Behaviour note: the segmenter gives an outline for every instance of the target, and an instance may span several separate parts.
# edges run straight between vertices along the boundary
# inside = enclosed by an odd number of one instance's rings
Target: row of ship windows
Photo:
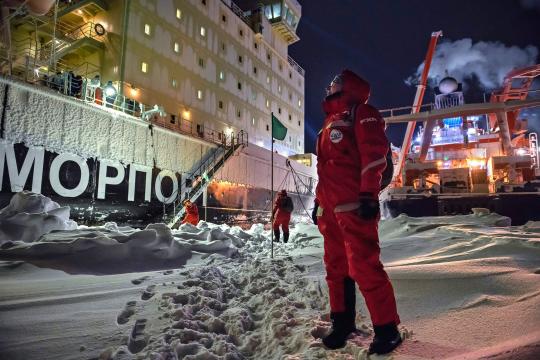
[[[201,25],[198,32],[201,37],[207,37],[207,28]],[[151,25],[146,23],[144,26],[144,33],[149,36],[152,34]],[[271,64],[272,58],[271,52],[267,49],[266,53],[266,57],[267,61]],[[176,10],[176,15],[177,19],[182,20],[182,10],[178,8]],[[175,42],[174,48],[176,52],[180,52],[180,43]],[[284,68],[283,63],[280,59],[278,65],[279,71],[283,71]],[[226,52],[226,46],[225,42],[221,42],[221,47],[222,52]],[[238,31],[240,37],[244,37],[244,30],[240,27]],[[255,49],[259,49],[259,44],[254,40],[253,45]],[[225,14],[222,14],[222,21],[227,23],[227,18]],[[293,77],[293,72],[289,69],[288,75],[291,80]],[[242,57],[240,54],[238,57],[240,65],[242,63]],[[301,79],[298,79],[298,86],[302,86]]]
[[[149,64],[143,61],[141,64],[141,72],[148,73],[149,69]],[[218,76],[220,81],[225,81],[225,71],[220,71]],[[237,88],[240,92],[243,88],[242,82],[237,82]],[[199,58],[199,65],[204,68],[204,59]],[[298,99],[297,105],[300,109],[302,106],[302,99]],[[257,96],[256,92],[252,92],[252,97],[255,102]],[[172,86],[175,87],[177,86],[177,82],[174,78],[172,81]],[[282,89],[281,85],[278,85],[278,91],[281,95]],[[292,101],[292,94],[293,93],[289,92],[289,100]],[[267,76],[267,82],[269,85],[270,81],[270,76]],[[201,97],[198,96],[199,100],[202,100],[202,90],[198,90],[201,92]],[[266,103],[267,107],[269,107],[269,101],[267,98]]]

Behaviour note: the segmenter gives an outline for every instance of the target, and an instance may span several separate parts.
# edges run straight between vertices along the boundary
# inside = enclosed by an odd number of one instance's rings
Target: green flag
[[[272,114],[272,137],[275,139],[280,140],[284,140],[286,136],[287,132],[287,128]]]

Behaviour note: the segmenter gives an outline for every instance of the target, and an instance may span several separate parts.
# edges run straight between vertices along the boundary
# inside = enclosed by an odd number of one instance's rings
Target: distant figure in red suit
[[[283,231],[283,239],[284,243],[287,243],[289,238],[289,225],[292,211],[294,210],[293,201],[287,194],[286,190],[281,190],[278,195],[273,208],[273,217],[274,215],[273,229],[276,243],[280,241],[280,225]]]
[[[191,202],[189,199],[187,199],[183,201],[183,205],[185,209],[186,213],[186,215],[182,221],[181,224],[189,223],[190,224],[195,225],[196,227],[199,221],[199,217],[198,208],[196,204]]]

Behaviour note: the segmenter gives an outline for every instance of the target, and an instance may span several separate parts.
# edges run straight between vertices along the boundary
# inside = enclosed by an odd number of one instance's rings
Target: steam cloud
[[[430,70],[429,77],[430,86],[436,86],[440,80],[449,74],[460,82],[466,79],[471,79],[476,76],[481,86],[487,90],[495,89],[501,86],[505,77],[511,70],[535,64],[538,54],[538,48],[532,45],[522,48],[515,46],[508,47],[499,42],[479,42],[474,44],[470,38],[453,41],[443,41],[437,46]],[[418,84],[424,65],[422,62],[415,73],[404,81],[409,85]],[[540,1],[529,0],[529,2],[540,3]]]

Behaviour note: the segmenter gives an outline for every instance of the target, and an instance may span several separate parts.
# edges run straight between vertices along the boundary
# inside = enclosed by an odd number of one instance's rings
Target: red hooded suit
[[[318,226],[324,238],[326,278],[329,289],[331,312],[341,312],[345,310],[344,289],[344,279],[350,276],[357,284],[364,297],[374,325],[380,325],[393,322],[400,323],[392,286],[379,258],[380,254],[378,235],[378,218],[367,220],[360,217],[357,212],[360,198],[367,196],[377,198],[380,190],[381,175],[386,166],[386,156],[388,149],[388,141],[384,132],[384,121],[376,109],[366,104],[370,91],[369,84],[351,71],[345,70],[341,75],[342,91],[334,96],[328,96],[323,103],[326,118],[317,140],[318,174],[319,180],[316,195],[319,206]]]
[[[187,223],[189,223],[195,226],[197,226],[199,219],[198,206],[194,203],[190,203],[190,204],[186,206],[186,215],[182,222],[182,224]]]

